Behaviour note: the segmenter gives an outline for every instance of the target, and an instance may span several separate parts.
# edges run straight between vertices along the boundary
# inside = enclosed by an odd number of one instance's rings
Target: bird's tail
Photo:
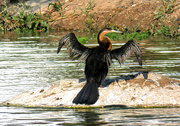
[[[88,105],[93,104],[97,101],[99,97],[98,84],[94,83],[86,83],[85,85],[77,95],[74,99],[73,102],[73,103],[78,104],[86,104]]]

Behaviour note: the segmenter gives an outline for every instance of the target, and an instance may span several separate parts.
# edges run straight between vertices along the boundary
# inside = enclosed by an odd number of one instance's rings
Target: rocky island
[[[84,80],[73,79],[69,79],[61,80],[54,82],[48,87],[39,89],[32,91],[27,91],[22,93],[17,96],[13,97],[13,98],[2,103],[2,105],[7,106],[11,106],[34,107],[42,107],[59,108],[63,107],[68,108],[89,108],[117,106],[122,107],[140,107],[144,108],[149,107],[180,107],[180,80],[171,79],[171,78],[151,72],[141,72],[135,75],[119,77],[115,79],[105,79],[103,82],[102,87],[99,88],[100,97],[96,103],[92,105],[76,105],[71,102],[77,94],[85,84]]]

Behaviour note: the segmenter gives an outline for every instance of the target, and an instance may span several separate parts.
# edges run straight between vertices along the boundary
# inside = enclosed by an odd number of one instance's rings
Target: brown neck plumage
[[[109,50],[111,50],[112,46],[111,40],[107,37],[104,37],[105,34],[110,32],[102,32],[98,34],[98,41],[99,45],[104,47],[108,49]]]

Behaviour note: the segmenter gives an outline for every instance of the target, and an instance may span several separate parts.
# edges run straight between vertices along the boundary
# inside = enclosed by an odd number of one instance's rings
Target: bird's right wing
[[[114,59],[119,60],[117,61],[121,64],[119,65],[123,64],[127,57],[132,53],[134,53],[137,58],[137,59],[139,63],[139,65],[142,65],[142,53],[136,42],[133,40],[129,40],[127,43],[120,48],[112,50],[110,54],[111,54],[111,58]]]
[[[89,48],[85,46],[80,43],[79,42],[76,37],[74,33],[68,33],[67,35],[60,40],[58,48],[57,53],[59,53],[63,45],[65,45],[66,46],[71,58],[74,60],[74,59],[78,59],[82,60],[86,59],[89,55],[91,51],[91,48]]]

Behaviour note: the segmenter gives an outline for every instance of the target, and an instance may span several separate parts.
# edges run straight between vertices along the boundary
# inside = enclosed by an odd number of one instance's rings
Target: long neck
[[[103,40],[104,36],[107,32],[102,32],[98,34],[98,43],[100,44]]]
[[[98,34],[98,41],[99,45],[104,47],[108,49],[109,50],[111,50],[112,45],[111,41],[108,37],[104,37],[104,35],[108,32],[102,32]]]

